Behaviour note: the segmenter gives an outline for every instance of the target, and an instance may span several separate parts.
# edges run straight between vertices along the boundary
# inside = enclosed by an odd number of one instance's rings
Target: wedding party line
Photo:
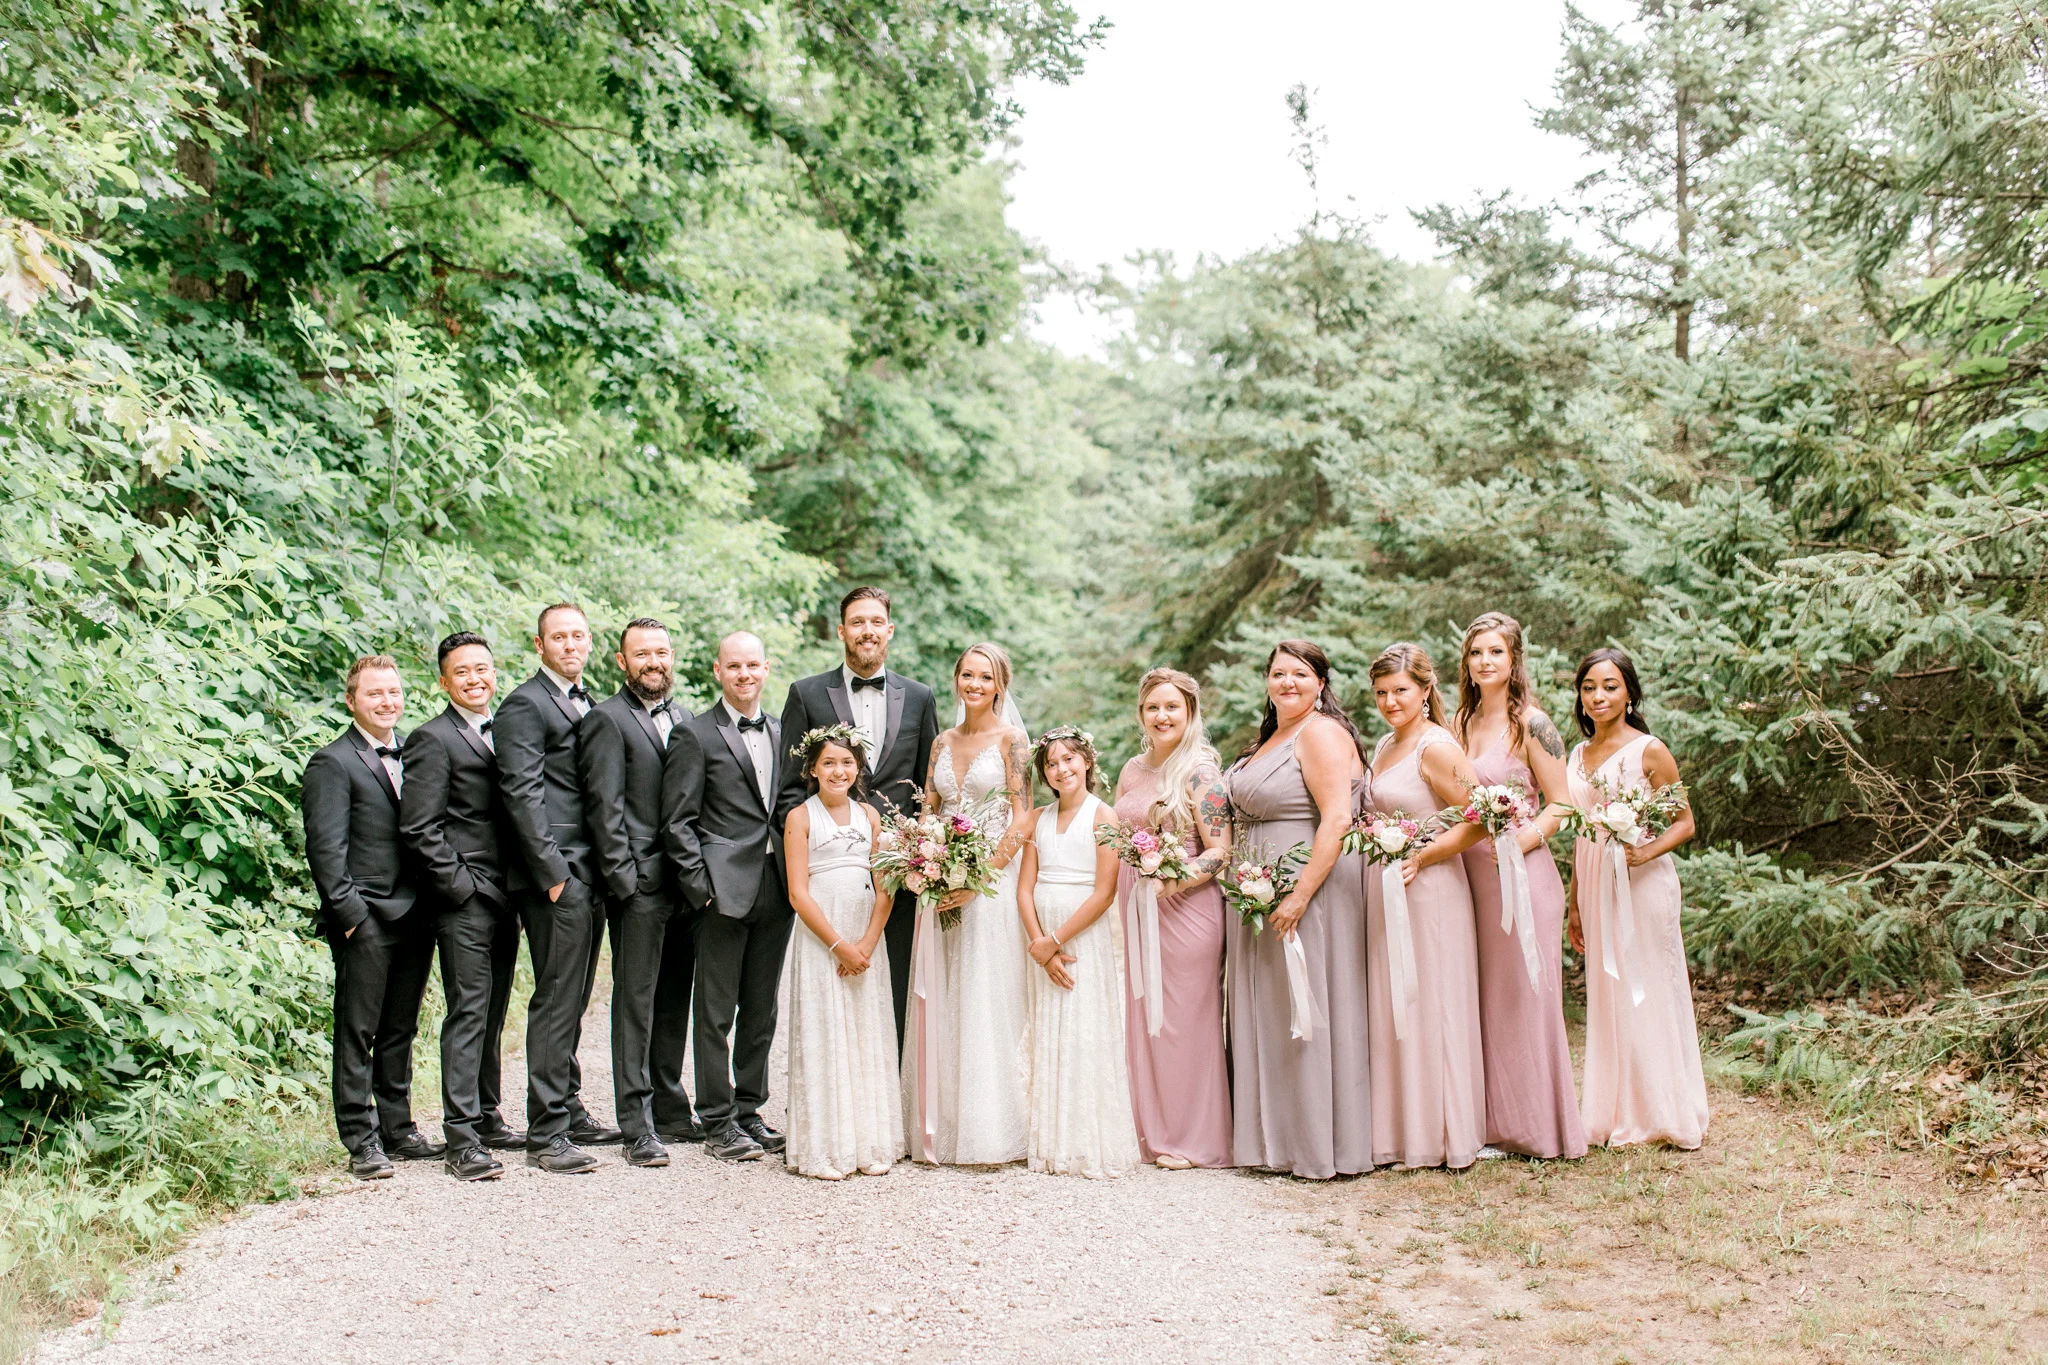
[[[1199,683],[1170,667],[1146,672],[1132,698],[1143,746],[1108,786],[1092,735],[1073,725],[1026,732],[1000,644],[973,644],[953,668],[954,725],[942,729],[934,690],[887,667],[895,627],[886,590],[859,586],[838,604],[842,666],[792,683],[779,718],[761,706],[772,665],[761,639],[739,630],[717,644],[714,704],[694,715],[674,696],[675,654],[663,623],[639,617],[617,633],[621,690],[598,701],[583,682],[594,640],[583,610],[561,602],[538,613],[535,672],[501,699],[491,642],[474,631],[448,635],[435,652],[445,710],[402,734],[407,691],[391,655],[357,659],[344,682],[351,725],[310,759],[302,782],[306,850],[335,967],[332,1093],[337,1129],[358,1178],[390,1177],[395,1159],[437,1159],[464,1181],[502,1176],[504,1151],[553,1174],[595,1170],[594,1146],[619,1145],[630,1166],[663,1167],[683,1142],[727,1162],[778,1154],[792,1172],[829,1180],[888,1173],[899,1159],[1113,1178],[1136,1167],[1247,1167],[1317,1179],[1387,1168],[1464,1167],[1486,1155],[1576,1159],[1592,1145],[1700,1145],[1709,1120],[1671,855],[1694,831],[1673,755],[1647,728],[1636,668],[1618,648],[1587,653],[1573,677],[1573,748],[1536,703],[1518,622],[1487,612],[1464,631],[1452,708],[1427,650],[1393,643],[1371,662],[1367,682],[1388,731],[1370,750],[1337,696],[1327,656],[1311,641],[1280,640],[1265,661],[1265,709],[1256,737],[1227,763],[1208,740]],[[584,1107],[577,1049],[607,935],[615,1127]],[[413,1045],[437,958],[445,1011],[440,1032],[442,1139],[412,1118]],[[501,1050],[523,931],[531,966],[524,1130],[505,1118]],[[1585,957],[1584,1086],[1575,1085],[1564,1012],[1563,942]],[[784,990],[787,1012],[786,1133],[762,1118]],[[1550,852],[1560,832],[1572,836],[1568,879]]]

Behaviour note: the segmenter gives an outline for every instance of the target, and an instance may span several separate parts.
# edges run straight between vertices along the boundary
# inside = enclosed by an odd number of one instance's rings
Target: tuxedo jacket
[[[768,802],[764,802],[756,785],[751,757],[725,706],[717,703],[672,732],[663,770],[662,809],[664,850],[687,907],[700,911],[713,905],[722,915],[740,918],[751,912],[764,875],[783,876],[781,825],[771,808],[788,764],[783,749],[784,731],[772,716],[767,716],[771,758]]]
[[[553,888],[573,872],[586,886],[596,887],[577,753],[580,721],[571,702],[542,671],[534,676],[514,689],[497,710],[493,732],[506,811],[517,843],[507,869],[508,885],[513,891]]]
[[[902,813],[917,806],[917,792],[926,780],[931,750],[939,730],[934,695],[930,687],[892,671],[886,673],[886,726],[881,753],[869,756],[868,783],[873,797]],[[788,691],[781,727],[793,745],[808,731],[836,723],[853,724],[843,669],[838,668],[796,681]],[[807,798],[807,784],[796,764],[790,763],[781,781],[778,794],[778,825]]]
[[[499,908],[507,904],[505,857],[512,847],[499,785],[498,763],[489,745],[452,705],[408,735],[403,751],[404,776],[398,821],[402,838],[418,862],[423,887],[430,887],[448,906],[459,906],[478,894]]]
[[[578,732],[578,761],[594,859],[602,880],[616,898],[657,894],[670,884],[663,847],[662,788],[666,749],[654,720],[630,691],[623,689],[589,711]],[[672,736],[691,720],[691,713],[679,702],[671,702]]]
[[[383,922],[397,921],[413,909],[416,897],[399,828],[399,794],[373,747],[353,724],[339,736],[311,756],[302,780],[302,806],[308,863],[320,899],[320,921],[332,929],[351,930],[373,915]],[[393,745],[403,745],[403,737],[394,733]]]

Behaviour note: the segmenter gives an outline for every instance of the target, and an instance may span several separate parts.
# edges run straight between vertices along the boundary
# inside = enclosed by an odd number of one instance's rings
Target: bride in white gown
[[[987,832],[998,841],[995,860],[1003,875],[992,893],[970,899],[958,892],[918,915],[902,1073],[906,1135],[913,1159],[941,1164],[992,1165],[1024,1160],[1028,1139],[1027,946],[1017,905],[1015,856],[1028,833],[1024,818],[1030,807],[1029,741],[1008,698],[1011,671],[1008,655],[1000,646],[984,643],[967,649],[956,665],[953,684],[962,706],[962,720],[935,741],[926,788],[927,807],[949,815],[973,808],[994,792],[1006,790],[1010,798]],[[961,904],[960,922],[951,931],[938,928],[936,912]]]

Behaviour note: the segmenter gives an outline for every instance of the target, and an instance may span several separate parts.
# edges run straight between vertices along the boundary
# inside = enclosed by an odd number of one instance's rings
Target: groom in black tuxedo
[[[841,668],[796,681],[788,691],[781,728],[793,743],[810,730],[838,723],[850,724],[866,736],[872,763],[867,777],[873,798],[899,812],[911,812],[927,776],[931,751],[939,730],[934,694],[928,686],[886,669],[887,652],[894,630],[888,593],[878,587],[860,586],[847,593],[841,602],[838,632],[845,654]],[[885,930],[899,1046],[903,1038],[910,980],[916,897],[899,891]],[[807,798],[806,782],[793,764],[784,775],[777,803],[777,826]]]
[[[683,902],[696,914],[693,1043],[699,1111],[707,1153],[726,1161],[754,1160],[785,1148],[785,1137],[762,1121],[758,1111],[767,1098],[769,1053],[776,1029],[778,984],[794,920],[786,890],[780,821],[774,818],[783,763],[784,733],[759,704],[770,667],[760,639],[740,631],[721,640],[713,672],[723,695],[707,711],[673,730],[665,759],[662,794],[664,844]]]
[[[301,783],[307,859],[319,896],[319,922],[331,948],[335,969],[332,1091],[337,1128],[358,1179],[382,1179],[394,1172],[389,1158],[432,1159],[443,1155],[445,1147],[426,1138],[412,1122],[410,1104],[413,1044],[434,954],[434,916],[418,903],[399,832],[402,738],[396,730],[404,705],[404,687],[393,658],[379,654],[358,659],[346,675],[345,702],[354,724],[312,756]]]

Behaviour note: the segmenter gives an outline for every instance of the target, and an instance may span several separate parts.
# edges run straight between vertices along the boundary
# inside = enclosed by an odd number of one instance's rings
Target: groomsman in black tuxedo
[[[529,1007],[526,1047],[528,1068],[527,1157],[529,1164],[554,1173],[577,1174],[595,1169],[597,1159],[577,1145],[618,1142],[619,1130],[598,1125],[582,1106],[577,1048],[603,939],[604,905],[585,811],[578,757],[579,727],[593,705],[582,678],[590,647],[589,623],[579,607],[561,602],[541,611],[534,640],[540,668],[506,698],[498,713],[496,737],[501,787],[517,846],[508,874],[513,901],[526,928],[535,981]]]
[[[688,913],[673,892],[662,845],[662,785],[664,760],[674,729],[690,720],[690,712],[672,698],[674,656],[668,632],[660,621],[639,617],[622,630],[616,660],[627,681],[620,691],[591,710],[579,729],[579,764],[595,857],[609,898],[613,951],[611,1017],[616,1108],[629,1164],[654,1167],[669,1164],[664,1142],[701,1139],[683,1077],[695,956]]]
[[[931,750],[940,728],[933,691],[925,685],[886,669],[887,652],[894,630],[888,593],[876,586],[858,586],[841,601],[838,633],[845,653],[842,667],[795,682],[788,691],[781,728],[793,740],[813,729],[837,723],[848,724],[864,733],[872,760],[868,780],[874,798],[900,813],[912,811],[927,776]],[[898,893],[885,932],[899,1045],[904,1035],[915,916],[915,895]],[[781,779],[776,828],[807,798],[805,781],[793,763]]]
[[[778,985],[794,919],[785,888],[780,822],[774,816],[783,760],[783,732],[759,704],[770,667],[760,639],[740,631],[721,640],[713,673],[723,693],[718,703],[671,733],[663,780],[664,846],[684,902],[695,913],[694,1060],[706,1151],[723,1161],[753,1160],[784,1149],[785,1137],[762,1121],[758,1111],[768,1095],[768,1059],[776,1027]]]
[[[440,1040],[447,1170],[462,1180],[496,1179],[504,1169],[487,1148],[524,1146],[524,1134],[509,1128],[481,1089],[487,1061],[493,1069],[518,942],[518,924],[509,907],[504,859],[514,851],[501,797],[490,706],[496,690],[494,663],[487,642],[478,633],[458,632],[438,645],[439,684],[450,700],[447,708],[409,734],[402,751],[399,830],[421,869],[421,898],[434,913],[446,1009]]]
[[[404,687],[392,657],[378,655],[359,658],[347,673],[344,700],[354,720],[349,728],[310,758],[301,786],[308,863],[320,898],[319,920],[333,954],[335,974],[332,1092],[339,1137],[351,1156],[351,1171],[362,1180],[387,1178],[394,1172],[389,1158],[431,1159],[443,1156],[445,1147],[426,1138],[413,1123],[409,1106],[413,1046],[434,952],[434,916],[417,905],[399,833],[402,737],[395,731],[404,708]]]

